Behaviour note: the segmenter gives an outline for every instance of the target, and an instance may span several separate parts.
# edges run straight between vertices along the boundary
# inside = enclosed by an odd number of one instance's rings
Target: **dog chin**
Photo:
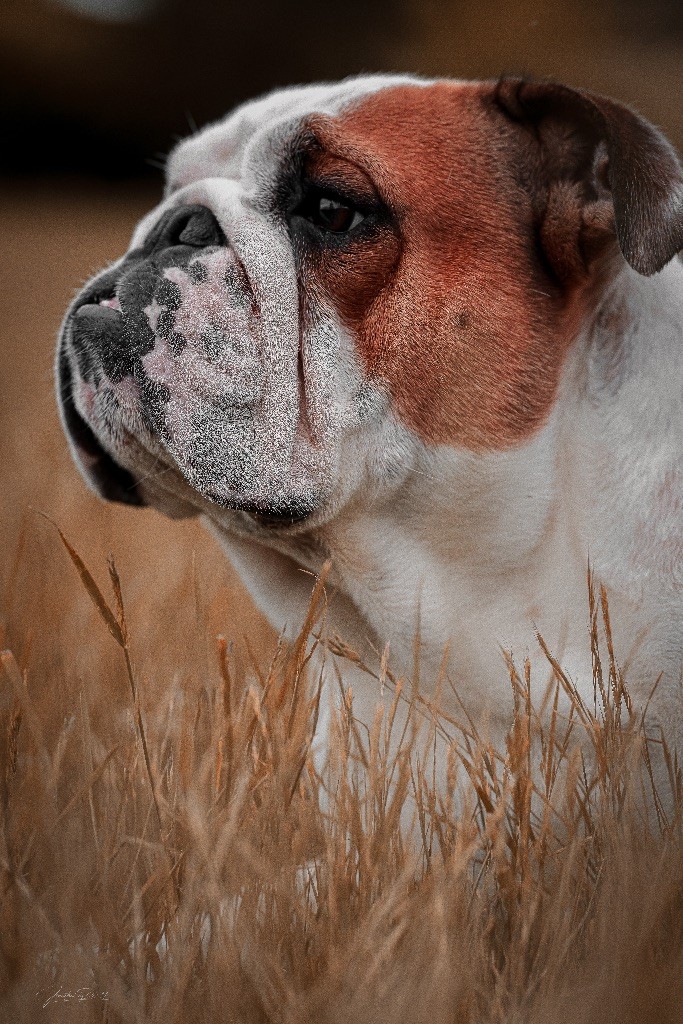
[[[294,496],[289,502],[274,497],[271,502],[263,497],[258,503],[238,495],[223,495],[217,492],[202,493],[188,487],[184,480],[174,479],[168,488],[162,491],[156,485],[143,482],[138,488],[144,503],[175,519],[202,515],[215,522],[225,529],[249,534],[282,530],[298,532],[309,529],[320,520],[323,509],[303,502]],[[174,484],[178,487],[176,494]]]
[[[147,452],[145,446],[130,434],[126,454],[112,453],[100,439],[98,430],[84,418],[74,400],[74,374],[64,347],[60,352],[57,369],[61,417],[73,457],[83,477],[91,490],[105,500],[141,507],[152,507],[173,519],[190,518],[203,513],[226,522],[223,512],[243,513],[238,518],[249,526],[269,530],[304,525],[319,509],[319,502],[294,494],[290,496],[261,493],[257,498],[221,487],[221,479],[212,479],[194,471],[191,463],[181,457],[180,464],[166,451]],[[119,447],[112,443],[108,446],[113,450]]]

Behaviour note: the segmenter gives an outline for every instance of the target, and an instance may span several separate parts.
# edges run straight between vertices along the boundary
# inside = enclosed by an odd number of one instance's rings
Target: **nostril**
[[[170,212],[168,219],[161,226],[162,230],[157,247],[168,247],[178,245],[187,245],[200,248],[214,245],[218,246],[226,244],[226,238],[215,216],[207,207],[199,205],[179,207]]]
[[[221,228],[212,212],[206,208],[202,208],[192,214],[179,237],[181,243],[200,247],[225,244],[226,240]]]

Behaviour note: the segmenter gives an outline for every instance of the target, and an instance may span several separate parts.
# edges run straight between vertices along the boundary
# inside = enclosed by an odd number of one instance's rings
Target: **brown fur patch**
[[[545,269],[535,241],[536,226],[530,197],[518,183],[511,162],[528,160],[528,145],[494,108],[492,85],[441,83],[427,87],[409,86],[387,89],[371,96],[336,118],[316,117],[309,125],[323,150],[337,158],[336,171],[342,178],[345,161],[369,178],[395,217],[396,229],[387,226],[376,238],[324,253],[316,270],[317,284],[323,288],[354,335],[368,373],[387,385],[400,418],[427,442],[460,445],[475,450],[501,450],[525,441],[545,423],[553,403],[560,373],[571,335],[568,294]]]

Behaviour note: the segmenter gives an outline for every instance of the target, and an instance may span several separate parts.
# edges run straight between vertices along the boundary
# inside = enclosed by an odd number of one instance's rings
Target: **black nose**
[[[185,245],[200,248],[208,246],[226,245],[226,238],[215,216],[207,207],[200,205],[186,205],[169,210],[152,231],[148,241],[156,251],[163,248]]]

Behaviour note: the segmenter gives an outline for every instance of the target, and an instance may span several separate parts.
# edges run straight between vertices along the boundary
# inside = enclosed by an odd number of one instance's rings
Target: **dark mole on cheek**
[[[174,357],[180,356],[187,344],[187,340],[183,335],[178,332],[172,332],[167,339],[167,344],[169,349]]]
[[[166,340],[173,354],[178,356],[187,342],[179,333],[174,332],[176,313],[180,307],[182,299],[181,291],[178,285],[166,278],[161,278],[153,296],[157,303],[165,308],[158,315],[156,326],[156,332],[158,336]]]
[[[157,320],[156,331],[161,338],[168,339],[172,333],[175,321],[175,314],[172,310],[164,309],[159,315]]]
[[[149,426],[163,437],[165,430],[164,416],[166,403],[170,400],[170,392],[167,386],[162,383],[150,380],[141,365],[135,367],[134,379],[139,389],[142,400],[141,409],[147,420]]]
[[[193,283],[198,284],[204,282],[208,276],[208,272],[206,266],[198,260],[190,263],[187,269],[188,274]]]
[[[181,304],[181,290],[177,284],[162,276],[155,291],[155,297],[158,303],[165,306],[170,310],[178,310]]]

